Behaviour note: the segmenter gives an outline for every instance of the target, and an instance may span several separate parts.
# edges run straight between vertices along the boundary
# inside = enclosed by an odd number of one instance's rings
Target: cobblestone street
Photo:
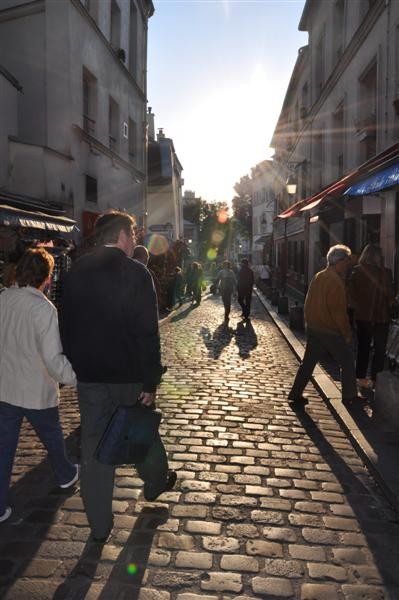
[[[66,493],[56,487],[39,441],[26,426],[23,431],[15,464],[12,493],[13,517],[0,527],[0,597],[10,600],[86,599],[173,600],[227,600],[252,598],[314,600],[399,600],[399,522],[331,414],[312,386],[307,391],[311,401],[304,411],[293,412],[286,399],[298,363],[257,298],[253,298],[253,320],[247,323],[241,322],[237,305],[233,306],[229,327],[224,326],[221,299],[209,296],[194,310],[186,304],[162,325],[163,359],[168,368],[158,395],[158,406],[163,412],[162,430],[171,466],[179,472],[176,488],[153,503],[143,501],[140,482],[132,468],[119,469],[114,503],[115,525],[110,541],[104,546],[87,543],[89,532],[78,489]],[[74,390],[64,388],[61,413],[71,456],[77,456],[79,418]]]

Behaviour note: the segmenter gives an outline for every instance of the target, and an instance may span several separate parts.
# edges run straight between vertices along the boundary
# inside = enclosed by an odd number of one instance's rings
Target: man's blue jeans
[[[4,514],[7,504],[7,496],[12,472],[12,468],[23,418],[28,420],[48,452],[48,456],[58,482],[61,485],[69,482],[75,476],[76,468],[66,457],[64,438],[59,419],[58,407],[37,410],[18,407],[4,402],[0,402],[0,515]]]

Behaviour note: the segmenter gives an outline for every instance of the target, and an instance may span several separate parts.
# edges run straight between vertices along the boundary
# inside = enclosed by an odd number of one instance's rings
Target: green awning
[[[65,233],[72,233],[76,226],[76,222],[73,220],[66,217],[55,216],[42,212],[36,212],[24,210],[4,204],[0,205],[0,224],[7,226],[16,226]]]

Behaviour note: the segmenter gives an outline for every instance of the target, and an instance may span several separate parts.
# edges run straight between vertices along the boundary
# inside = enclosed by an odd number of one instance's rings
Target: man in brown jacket
[[[351,347],[352,333],[347,313],[347,300],[344,280],[350,265],[351,250],[345,245],[335,245],[328,250],[327,257],[327,268],[317,273],[312,280],[305,300],[304,313],[307,330],[307,343],[303,359],[288,397],[291,404],[297,405],[306,404],[308,400],[302,394],[313,372],[315,366],[322,355],[326,351],[337,361],[341,368],[342,396],[343,402],[348,403],[358,399],[353,352]]]

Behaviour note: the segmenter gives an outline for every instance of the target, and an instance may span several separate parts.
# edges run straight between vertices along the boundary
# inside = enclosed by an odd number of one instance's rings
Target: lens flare
[[[133,575],[137,573],[137,568],[136,564],[132,563],[129,563],[127,566],[127,570],[128,574]]]
[[[217,230],[212,233],[212,243],[215,245],[220,245],[223,240],[225,236],[225,235],[222,230]]]
[[[226,209],[221,209],[217,214],[217,219],[220,224],[222,224],[226,223],[229,217],[228,218],[228,213]]]
[[[146,239],[148,251],[153,255],[158,256],[166,253],[169,247],[168,241],[165,236],[158,234],[152,234]]]
[[[217,256],[217,249],[213,248],[210,248],[207,252],[207,259],[211,261],[215,260]]]

